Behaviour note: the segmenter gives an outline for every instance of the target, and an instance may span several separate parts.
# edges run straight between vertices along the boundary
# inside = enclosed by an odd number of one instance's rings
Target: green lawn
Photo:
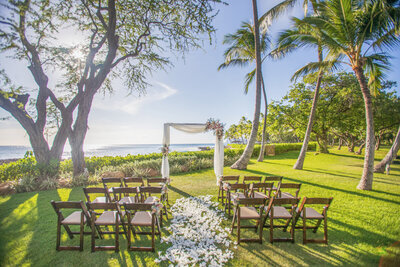
[[[277,265],[289,266],[302,265],[342,265],[377,266],[381,256],[386,254],[389,246],[400,239],[400,165],[396,164],[392,165],[391,175],[375,174],[373,191],[355,190],[362,172],[363,158],[344,151],[331,150],[331,154],[325,155],[308,152],[303,171],[294,171],[292,167],[297,157],[298,152],[291,152],[273,157],[268,157],[262,164],[253,160],[246,171],[239,171],[225,168],[225,175],[233,174],[248,175],[280,175],[284,177],[284,182],[295,182],[303,184],[299,196],[320,197],[334,197],[333,203],[328,213],[329,237],[329,245],[314,244],[302,245],[302,232],[296,231],[296,243],[269,243],[269,232],[264,230],[264,244],[242,244],[235,250],[235,258],[228,263],[232,265],[254,266]],[[0,266],[19,266],[23,265],[44,266],[104,266],[108,265],[153,266],[157,254],[145,252],[127,252],[125,237],[121,235],[120,253],[108,252],[90,252],[90,236],[85,236],[85,247],[83,252],[69,251],[55,252],[56,228],[56,215],[50,204],[50,200],[84,200],[82,188],[74,188],[16,194],[0,198]],[[217,191],[213,169],[177,176],[173,176],[169,193],[171,202],[178,198],[190,196],[211,194],[216,195]],[[167,245],[156,242],[157,250],[165,250]],[[377,151],[377,158],[382,158],[387,150]],[[318,231],[317,237],[322,237],[322,231]],[[109,239],[101,242],[113,242]],[[78,242],[77,239],[67,242]],[[168,234],[165,229],[162,234]]]

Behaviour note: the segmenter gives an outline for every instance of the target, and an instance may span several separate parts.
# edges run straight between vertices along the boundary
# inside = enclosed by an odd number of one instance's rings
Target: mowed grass
[[[302,231],[296,230],[296,243],[269,243],[269,231],[264,229],[263,244],[244,243],[233,249],[236,257],[227,264],[234,266],[303,266],[318,265],[377,266],[382,255],[387,255],[390,246],[400,238],[400,164],[392,164],[391,175],[375,174],[372,192],[356,190],[362,172],[363,158],[347,152],[344,148],[340,151],[332,149],[330,154],[316,154],[312,152],[307,153],[304,169],[300,171],[291,169],[297,158],[298,152],[291,152],[273,157],[267,157],[263,164],[252,160],[246,171],[233,170],[228,167],[224,169],[224,175],[280,175],[284,177],[283,182],[303,183],[299,196],[318,197],[334,197],[333,202],[328,212],[329,245],[317,244],[302,245]],[[70,251],[55,252],[56,234],[56,215],[50,204],[50,200],[84,200],[82,188],[75,188],[16,194],[0,198],[0,266],[19,266],[23,265],[44,266],[155,266],[154,260],[158,253],[138,252],[128,252],[126,248],[126,238],[120,235],[120,252],[90,252],[90,236],[85,236],[84,252]],[[217,194],[216,179],[211,169],[178,176],[173,176],[169,193],[170,202],[174,202],[177,198],[200,195]],[[165,251],[168,245],[157,240],[156,245],[158,251]],[[105,240],[101,240],[99,244],[114,244],[111,236]],[[309,237],[322,237],[322,226],[317,234],[308,233]],[[69,241],[64,233],[63,241],[72,244],[78,242],[78,238]],[[376,159],[381,159],[387,150],[377,151]],[[284,236],[281,230],[276,230],[277,236]],[[237,234],[233,234],[231,239],[235,240]],[[226,219],[226,225],[229,226],[230,220]],[[169,235],[164,228],[163,235]],[[244,235],[254,235],[253,232]]]

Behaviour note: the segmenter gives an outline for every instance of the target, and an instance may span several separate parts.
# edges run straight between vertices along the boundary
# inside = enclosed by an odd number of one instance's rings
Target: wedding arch
[[[188,133],[201,133],[211,131],[213,131],[216,138],[214,152],[214,172],[218,181],[221,176],[223,175],[224,157],[223,128],[223,125],[217,120],[209,119],[206,124],[194,123],[164,123],[163,143],[162,152],[163,154],[161,170],[162,177],[169,177],[169,165],[168,158],[170,142],[170,129],[171,127],[177,130],[182,131]]]

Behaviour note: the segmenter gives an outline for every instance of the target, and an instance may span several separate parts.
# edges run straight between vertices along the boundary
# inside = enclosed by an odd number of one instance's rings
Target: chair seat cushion
[[[295,198],[293,195],[287,192],[281,192],[281,194],[280,198]]]
[[[256,208],[252,207],[240,207],[240,219],[259,219],[260,217],[259,213],[257,212]]]
[[[324,217],[323,215],[318,212],[315,209],[308,207],[305,208],[306,212],[306,218],[309,219],[323,219]],[[303,210],[300,215],[302,218],[303,216]]]
[[[288,219],[292,218],[292,216],[289,212],[285,207],[278,206],[274,206],[270,209],[273,209],[273,218],[275,218],[280,219],[278,218],[284,219]],[[268,215],[269,216],[271,216],[271,210]],[[265,210],[267,210],[267,207],[265,207]]]
[[[150,212],[148,211],[137,211],[131,221],[132,226],[133,225],[140,226],[151,226],[152,224],[152,216]]]
[[[93,200],[92,203],[107,203],[108,201],[106,197],[95,197],[97,198]]]
[[[235,193],[231,193],[231,199],[234,197],[242,198],[246,198],[245,194],[241,192],[237,192]]]
[[[265,194],[261,192],[254,192],[254,198],[267,198],[269,197]]]
[[[95,224],[98,225],[112,225],[116,224],[116,219],[120,220],[119,219],[118,212],[116,211],[105,211],[96,219]],[[123,216],[125,216],[125,212],[123,210],[122,215]]]
[[[81,211],[76,211],[72,213],[63,220],[62,219],[61,224],[72,225],[79,225],[81,221]],[[84,215],[84,223],[86,222],[86,218]]]
[[[158,198],[154,196],[151,196],[147,197],[144,203],[149,204],[151,204],[155,202]]]
[[[123,197],[119,202],[119,204],[128,203],[137,203],[136,198],[131,196],[125,196],[127,197]]]

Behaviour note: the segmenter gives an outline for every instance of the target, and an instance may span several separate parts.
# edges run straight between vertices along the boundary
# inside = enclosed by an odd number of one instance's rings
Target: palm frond
[[[383,72],[390,69],[390,65],[389,61],[390,57],[385,53],[377,53],[364,57],[365,63],[364,62],[365,71],[369,79],[368,81],[368,85],[372,94],[376,96],[379,92],[379,90],[382,86],[382,83],[386,76]]]
[[[297,0],[285,0],[280,3],[276,5],[269,10],[264,14],[263,14],[259,20],[259,24],[261,31],[262,32],[263,32],[267,31],[274,20],[275,20],[296,4]]]
[[[247,74],[246,73],[245,80],[245,85],[244,90],[245,88],[244,93],[246,94],[248,93],[250,84],[252,83],[256,75],[256,69],[253,69],[252,71]]]
[[[327,60],[320,62],[311,62],[301,68],[295,72],[291,79],[291,81],[297,81],[298,78],[306,75],[315,73],[320,72],[324,72],[322,73],[329,72],[334,72],[341,68],[341,64],[342,62],[338,60],[334,60],[326,61]]]

